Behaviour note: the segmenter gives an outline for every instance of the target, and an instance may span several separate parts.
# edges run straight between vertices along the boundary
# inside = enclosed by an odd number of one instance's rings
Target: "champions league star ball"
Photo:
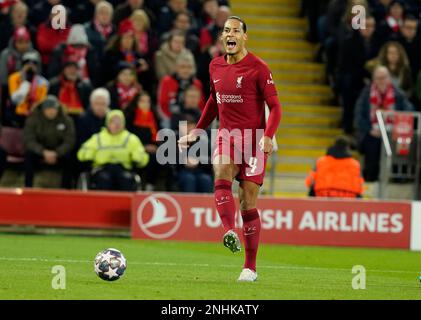
[[[108,248],[98,253],[95,258],[94,265],[94,269],[96,274],[102,279],[108,281],[114,281],[119,279],[124,273],[126,269],[127,265],[126,259],[120,251],[116,249],[112,248]]]

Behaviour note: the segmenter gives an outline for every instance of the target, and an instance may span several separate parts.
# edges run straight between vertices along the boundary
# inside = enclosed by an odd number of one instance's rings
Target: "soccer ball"
[[[124,273],[126,269],[127,265],[126,259],[120,251],[116,249],[112,248],[108,248],[98,253],[95,258],[94,265],[94,269],[96,274],[102,279],[107,281],[111,281],[118,280]]]

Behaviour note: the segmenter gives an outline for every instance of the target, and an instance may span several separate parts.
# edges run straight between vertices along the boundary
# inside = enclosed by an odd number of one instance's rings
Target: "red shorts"
[[[261,151],[259,145],[260,137],[258,137],[253,133],[241,135],[229,134],[226,132],[220,130],[217,135],[215,144],[216,146],[213,156],[214,159],[217,155],[228,155],[234,163],[241,169],[235,179],[239,181],[250,181],[262,186],[263,183],[268,155]]]

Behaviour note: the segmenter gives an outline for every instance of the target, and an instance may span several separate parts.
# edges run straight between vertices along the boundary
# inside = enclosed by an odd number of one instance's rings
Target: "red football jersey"
[[[249,52],[242,60],[234,64],[228,64],[223,55],[212,60],[209,67],[210,75],[211,94],[217,103],[220,123],[220,129],[224,128],[229,130],[238,129],[265,129],[266,125],[265,118],[265,106],[264,102],[266,98],[277,94],[272,75],[266,63],[255,55]]]

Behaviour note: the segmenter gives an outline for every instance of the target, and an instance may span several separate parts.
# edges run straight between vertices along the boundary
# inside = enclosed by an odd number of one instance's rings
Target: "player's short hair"
[[[242,28],[245,34],[247,31],[247,27],[245,22],[244,21],[244,20],[237,16],[230,16],[226,19],[228,20],[233,19],[238,21],[241,22],[242,26]]]

